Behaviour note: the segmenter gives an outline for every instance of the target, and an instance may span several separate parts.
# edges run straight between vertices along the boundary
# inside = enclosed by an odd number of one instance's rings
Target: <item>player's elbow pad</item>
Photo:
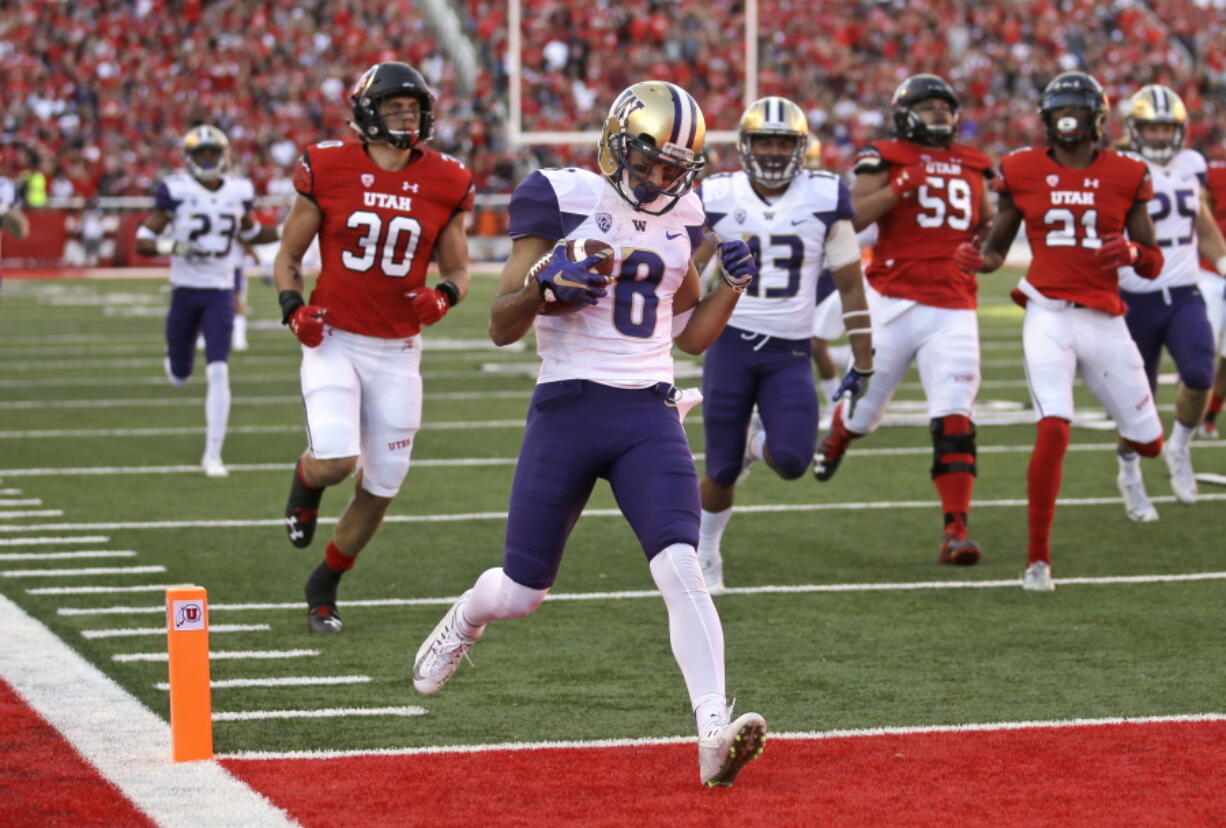
[[[1144,278],[1154,279],[1160,274],[1164,265],[1164,257],[1160,248],[1156,246],[1150,246],[1137,244],[1138,257],[1133,266],[1135,272]]]
[[[860,260],[860,246],[854,229],[850,220],[839,220],[834,223],[828,233],[824,247],[825,255],[825,263],[831,270],[835,270]]]

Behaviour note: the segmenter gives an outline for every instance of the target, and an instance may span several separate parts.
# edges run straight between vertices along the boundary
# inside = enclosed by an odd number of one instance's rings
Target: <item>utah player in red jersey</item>
[[[297,463],[284,518],[291,543],[304,548],[312,542],[323,488],[340,483],[358,467],[354,496],[340,517],[324,559],[307,581],[308,627],[314,632],[335,633],[342,629],[336,606],[338,582],[373,536],[407,474],[414,437],[421,424],[420,328],[436,323],[467,293],[469,260],[464,220],[474,201],[473,175],[457,160],[423,146],[432,130],[434,96],[423,77],[406,63],[386,62],[374,65],[361,76],[352,93],[353,125],[361,141],[325,141],[305,149],[293,177],[298,195],[286,221],[274,271],[284,322],[302,343],[301,384],[306,410],[309,447]],[[303,298],[302,257],[317,234],[323,266],[308,304]],[[436,257],[443,279],[433,288],[424,283],[431,256]]]
[[[819,482],[832,478],[851,440],[875,431],[896,388],[914,360],[918,366],[927,401],[934,452],[931,475],[942,504],[944,526],[938,559],[941,563],[967,565],[978,563],[981,548],[968,537],[967,522],[976,464],[975,428],[971,417],[980,379],[976,278],[954,266],[951,257],[958,246],[978,237],[993,215],[985,184],[991,164],[982,151],[954,142],[959,105],[951,86],[935,75],[920,74],[908,78],[895,92],[892,102],[896,140],[874,142],[859,152],[851,191],[857,232],[876,222],[879,234],[866,275],[873,333],[875,376],[861,400],[840,402],[834,409],[832,423],[815,456],[814,473]],[[849,330],[867,324],[867,312],[844,313]]]
[[[1216,420],[1226,397],[1226,283],[1226,267],[1220,261],[1215,263],[1205,258],[1205,253],[1202,249],[1201,268],[1201,277],[1198,283],[1206,304],[1213,330],[1215,346],[1218,350],[1218,358],[1212,391],[1204,418],[1197,431],[1199,436],[1216,440],[1220,435]],[[1224,235],[1226,235],[1226,161],[1214,161],[1209,164],[1202,196],[1202,202],[1212,220]],[[1205,234],[1205,229],[1200,224],[1208,218],[1202,214],[1197,217],[1197,234]]]
[[[1118,268],[1128,264],[1143,278],[1156,278],[1164,263],[1148,208],[1153,191],[1146,163],[1100,147],[1108,100],[1097,81],[1083,72],[1066,72],[1053,79],[1041,95],[1039,112],[1047,130],[1049,147],[1020,149],[1002,160],[999,209],[982,250],[966,243],[954,257],[967,272],[992,272],[1000,267],[1024,219],[1033,259],[1013,298],[1025,308],[1023,339],[1025,366],[1038,423],[1028,474],[1029,561],[1021,585],[1034,591],[1052,591],[1050,534],[1073,413],[1073,383],[1077,372],[1115,421],[1119,436],[1122,492],[1129,503],[1129,481],[1140,481],[1138,454],[1153,458],[1161,452],[1163,432],[1140,354],[1124,321],[1125,306],[1118,291]]]

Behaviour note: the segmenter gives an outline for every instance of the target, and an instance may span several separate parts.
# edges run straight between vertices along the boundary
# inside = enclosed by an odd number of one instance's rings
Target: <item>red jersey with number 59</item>
[[[947,148],[929,147],[906,141],[878,141],[859,150],[854,169],[857,174],[888,172],[892,177],[901,166],[924,165],[927,175],[922,185],[899,200],[878,221],[878,240],[873,249],[873,259],[865,274],[871,285],[881,294],[943,308],[972,309],[976,307],[977,277],[959,270],[952,262],[953,251],[961,244],[970,240],[983,222],[981,211],[986,177],[991,176],[989,158],[977,149],[956,143]]]
[[[1081,169],[1065,167],[1051,158],[1046,148],[1029,148],[1013,152],[1001,161],[1002,192],[1009,195],[1023,216],[1033,257],[1025,279],[1048,298],[1065,300],[1121,316],[1127,309],[1119,295],[1117,267],[1105,267],[1095,258],[1105,236],[1125,233],[1126,217],[1135,203],[1146,203],[1154,197],[1147,164],[1105,148],[1099,151],[1090,165]]]
[[[384,170],[371,159],[362,142],[325,141],[305,149],[294,172],[294,189],[318,206],[323,216],[319,232],[322,269],[309,301],[328,310],[327,323],[341,330],[381,338],[405,338],[417,334],[421,326],[405,293],[423,285],[437,236],[457,212],[472,210],[475,192],[472,174],[458,160],[430,149],[415,150],[409,164],[397,171]]]

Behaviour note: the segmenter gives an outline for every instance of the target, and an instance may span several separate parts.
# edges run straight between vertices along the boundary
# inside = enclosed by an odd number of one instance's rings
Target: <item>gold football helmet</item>
[[[752,181],[768,185],[780,185],[791,181],[802,170],[809,136],[807,119],[798,105],[783,97],[771,96],[758,99],[747,108],[740,119],[738,130],[738,147],[743,168]],[[789,154],[768,153],[754,150],[754,137],[779,136],[792,139],[793,147]]]
[[[703,114],[692,96],[675,84],[661,81],[647,81],[632,85],[617,97],[611,108],[598,144],[598,162],[601,172],[623,198],[637,210],[652,215],[661,215],[673,208],[680,199],[690,191],[705,162],[703,154],[706,129]]]
[[[1131,97],[1126,121],[1129,141],[1132,149],[1147,159],[1159,163],[1167,162],[1182,147],[1187,121],[1187,110],[1181,99],[1174,91],[1163,85],[1152,84],[1143,87]],[[1174,126],[1174,136],[1168,141],[1148,142],[1142,137],[1141,127],[1147,124],[1169,124]]]
[[[228,166],[229,141],[224,132],[215,126],[207,125],[199,125],[191,129],[182,140],[186,166],[193,177],[202,182],[215,182],[223,176]]]
[[[815,135],[810,134],[808,145],[804,154],[804,167],[808,170],[821,170],[823,165],[822,158],[822,152],[823,146],[821,140]]]

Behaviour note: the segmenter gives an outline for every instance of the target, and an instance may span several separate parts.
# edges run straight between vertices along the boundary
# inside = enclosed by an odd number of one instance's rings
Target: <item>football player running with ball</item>
[[[746,240],[758,263],[759,275],[749,283],[726,328],[706,354],[703,367],[703,399],[707,470],[700,480],[702,519],[698,551],[707,585],[716,594],[723,591],[721,539],[732,512],[735,488],[755,461],[764,460],[782,478],[790,480],[805,475],[816,448],[818,403],[810,357],[818,278],[826,266],[830,268],[847,316],[853,323],[850,337],[854,359],[835,396],[848,392],[852,406],[868,390],[873,368],[872,341],[860,265],[860,250],[852,224],[851,196],[846,184],[834,173],[803,170],[808,134],[806,117],[794,102],[780,97],[766,97],[752,103],[739,120],[738,141],[742,171],[706,177],[699,188],[709,226],[720,238]],[[702,262],[714,252],[714,241],[706,241],[695,258]]]
[[[309,446],[296,465],[284,517],[290,541],[299,548],[312,543],[323,488],[340,483],[358,468],[354,496],[342,513],[321,562],[307,580],[308,626],[313,632],[336,633],[343,629],[336,606],[339,581],[374,535],[407,474],[414,437],[422,422],[421,328],[437,323],[467,293],[469,259],[464,221],[474,202],[473,176],[458,160],[425,147],[432,128],[434,96],[423,77],[406,63],[386,62],[374,65],[361,76],[352,93],[353,125],[361,141],[325,141],[305,149],[293,175],[297,196],[284,227],[284,239],[273,268],[284,322],[302,344],[301,378]],[[323,265],[308,305],[303,296],[302,258],[318,234]],[[425,285],[427,266],[436,257],[443,279],[435,288]]]
[[[1172,491],[1180,502],[1191,504],[1197,500],[1197,487],[1190,456],[1190,442],[1205,412],[1213,382],[1215,341],[1204,298],[1199,287],[1198,248],[1220,268],[1226,264],[1226,245],[1201,194],[1208,166],[1200,153],[1182,147],[1188,112],[1180,98],[1164,85],[1148,85],[1132,96],[1126,123],[1129,148],[1148,164],[1155,195],[1149,207],[1165,263],[1156,279],[1141,278],[1130,265],[1120,269],[1121,296],[1128,308],[1125,320],[1143,358],[1151,391],[1156,397],[1158,372],[1163,345],[1171,353],[1181,381],[1175,399],[1175,419],[1163,452],[1170,474]],[[1120,486],[1125,488],[1127,514],[1134,520],[1153,520],[1159,516],[1146,496],[1143,481],[1127,467],[1131,454],[1121,455]]]
[[[944,564],[972,565],[980,561],[980,546],[968,537],[968,515],[977,466],[973,406],[980,380],[976,277],[957,269],[951,257],[959,245],[980,237],[993,213],[985,184],[991,164],[982,151],[954,142],[959,104],[951,87],[936,75],[920,74],[904,80],[892,98],[892,116],[897,140],[871,143],[859,152],[851,191],[857,232],[877,222],[878,236],[867,273],[876,369],[871,386],[857,405],[847,401],[836,404],[832,423],[814,458],[814,473],[819,482],[831,479],[852,440],[875,431],[884,416],[885,409],[912,362],[916,362],[926,397],[933,445],[932,479],[940,498],[944,520],[938,558]],[[849,330],[866,325],[867,312],[844,311]]]
[[[700,300],[699,276],[690,258],[704,234],[704,212],[692,184],[704,164],[705,120],[693,97],[672,83],[649,81],[630,86],[614,101],[598,145],[599,173],[574,168],[537,170],[516,187],[509,206],[512,248],[491,313],[490,337],[499,346],[519,341],[534,325],[541,364],[511,489],[502,565],[485,571],[448,611],[417,651],[412,678],[419,693],[438,692],[491,621],[526,616],[541,605],[555,582],[567,540],[598,479],[606,479],[638,539],[665,604],[673,653],[680,667],[698,726],[700,778],[705,785],[730,785],[744,764],[762,751],[767,726],[760,715],[748,712],[731,721],[726,696],[722,626],[698,564],[699,498],[696,468],[681,423],[671,353],[672,344],[698,355],[716,339],[756,269],[748,246],[741,240],[721,246],[725,275],[715,291]],[[566,239],[598,239],[612,247],[612,278],[589,271],[602,263],[600,253],[575,262],[567,254]],[[550,302],[578,303],[574,313],[545,315]]]
[[[171,301],[165,324],[166,352],[165,371],[172,386],[184,386],[191,376],[199,334],[203,334],[207,388],[205,397],[206,439],[201,465],[205,476],[224,477],[229,473],[221,459],[231,402],[228,369],[235,315],[235,272],[243,256],[241,243],[269,243],[279,239],[275,225],[260,225],[253,219],[254,189],[249,179],[228,174],[230,140],[215,126],[202,125],[192,128],[182,140],[186,172],[180,171],[158,183],[154,198],[155,208],[136,232],[136,252],[143,256],[170,256]],[[171,232],[167,238],[158,238],[168,227]]]
[[[1002,161],[999,210],[981,250],[968,243],[959,248],[955,260],[968,272],[992,272],[1000,267],[1023,220],[1034,257],[1012,298],[1024,307],[1023,341],[1025,368],[1038,423],[1028,471],[1028,562],[1021,585],[1031,591],[1052,591],[1050,534],[1074,409],[1073,385],[1076,373],[1107,410],[1118,428],[1121,464],[1141,479],[1136,454],[1157,457],[1163,444],[1162,429],[1141,356],[1122,317],[1127,309],[1119,295],[1118,268],[1129,264],[1141,278],[1153,279],[1163,271],[1163,257],[1147,207],[1154,193],[1146,163],[1100,147],[1108,103],[1099,82],[1083,72],[1065,72],[1050,82],[1041,95],[1039,113],[1046,127],[1049,147],[1017,150]]]

